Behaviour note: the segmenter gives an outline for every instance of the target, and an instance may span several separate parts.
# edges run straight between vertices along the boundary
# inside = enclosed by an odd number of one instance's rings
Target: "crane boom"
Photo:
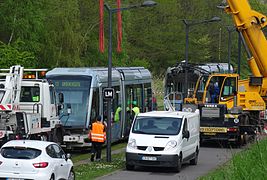
[[[241,32],[244,38],[246,43],[250,50],[253,57],[249,59],[249,64],[252,72],[260,72],[258,73],[253,73],[254,76],[260,76],[267,77],[267,54],[266,56],[267,48],[267,42],[264,34],[262,30],[267,24],[266,20],[266,16],[262,14],[251,9],[250,5],[248,0],[227,0],[228,6],[225,8],[226,12],[231,13],[233,17],[233,20],[237,29]]]

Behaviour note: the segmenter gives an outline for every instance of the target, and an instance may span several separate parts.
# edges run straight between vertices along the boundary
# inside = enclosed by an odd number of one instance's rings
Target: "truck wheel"
[[[63,142],[63,133],[62,128],[54,128],[53,131],[53,142],[55,142],[59,144],[62,144]]]
[[[194,158],[190,160],[190,165],[197,165],[198,161],[198,157],[199,151],[200,150],[196,149],[195,156]]]
[[[248,144],[249,140],[248,135],[246,134],[243,135],[244,141],[244,145]]]
[[[134,165],[132,165],[126,164],[126,169],[129,170],[134,170]]]
[[[179,173],[181,171],[182,163],[182,156],[180,155],[178,159],[177,166],[175,168],[175,172]]]
[[[244,134],[240,135],[236,143],[237,147],[239,147],[239,148],[243,146],[244,144],[244,135],[242,135]]]

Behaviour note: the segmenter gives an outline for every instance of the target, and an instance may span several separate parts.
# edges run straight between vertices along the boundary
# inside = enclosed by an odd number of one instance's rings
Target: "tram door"
[[[122,128],[121,123],[122,120],[121,115],[122,111],[121,110],[121,101],[120,88],[119,86],[115,86],[111,88],[114,88],[114,98],[112,102],[111,103],[111,130],[112,142],[119,140],[121,137],[121,131],[122,133],[121,126]],[[108,107],[107,109],[108,101],[106,100],[104,100],[103,105],[103,115],[104,121],[108,122],[107,121],[108,115]]]

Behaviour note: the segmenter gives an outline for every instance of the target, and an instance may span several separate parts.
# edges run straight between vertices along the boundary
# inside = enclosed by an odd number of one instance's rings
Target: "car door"
[[[57,179],[64,178],[62,177],[64,173],[63,174],[61,169],[63,162],[62,158],[58,158],[59,156],[54,147],[52,146],[54,145],[49,145],[46,149],[47,154],[51,157],[51,162],[50,162],[53,167],[53,173],[55,174],[55,178]]]
[[[69,172],[70,168],[70,164],[68,163],[66,159],[66,155],[60,146],[56,144],[53,144],[52,146],[56,154],[56,158],[59,164],[57,171],[59,179],[60,178],[67,179],[68,177]]]

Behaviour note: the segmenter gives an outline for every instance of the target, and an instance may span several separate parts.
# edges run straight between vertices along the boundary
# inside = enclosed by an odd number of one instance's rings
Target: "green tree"
[[[59,66],[57,67],[66,66],[82,66],[83,64],[80,59],[81,48],[83,48],[82,37],[80,29],[80,16],[79,5],[77,0],[45,0],[46,17],[44,21],[46,26],[45,31],[42,36],[42,40],[41,41],[43,45],[42,50],[39,55],[40,61],[38,65],[42,67],[46,66],[50,67]]]
[[[0,40],[4,43],[15,47],[20,49],[24,51],[33,53],[35,58],[40,53],[42,44],[40,43],[40,39],[43,33],[44,28],[43,24],[44,16],[42,9],[41,9],[45,0],[36,1],[32,0],[19,1],[15,0],[6,0],[0,3],[0,19],[1,23],[0,32]],[[15,42],[19,39],[20,44]],[[33,62],[37,63],[36,58]],[[36,66],[36,63],[31,65]],[[14,43],[16,44],[12,45]],[[22,47],[17,47],[20,46]]]
[[[1,42],[0,43],[0,67],[3,68],[8,68],[13,65],[22,65],[22,66],[27,68],[31,68],[35,67],[36,63],[36,59],[33,53],[28,51],[23,50],[23,48],[21,48],[25,46],[25,43],[20,40],[18,40],[11,45],[6,45],[5,43]]]

